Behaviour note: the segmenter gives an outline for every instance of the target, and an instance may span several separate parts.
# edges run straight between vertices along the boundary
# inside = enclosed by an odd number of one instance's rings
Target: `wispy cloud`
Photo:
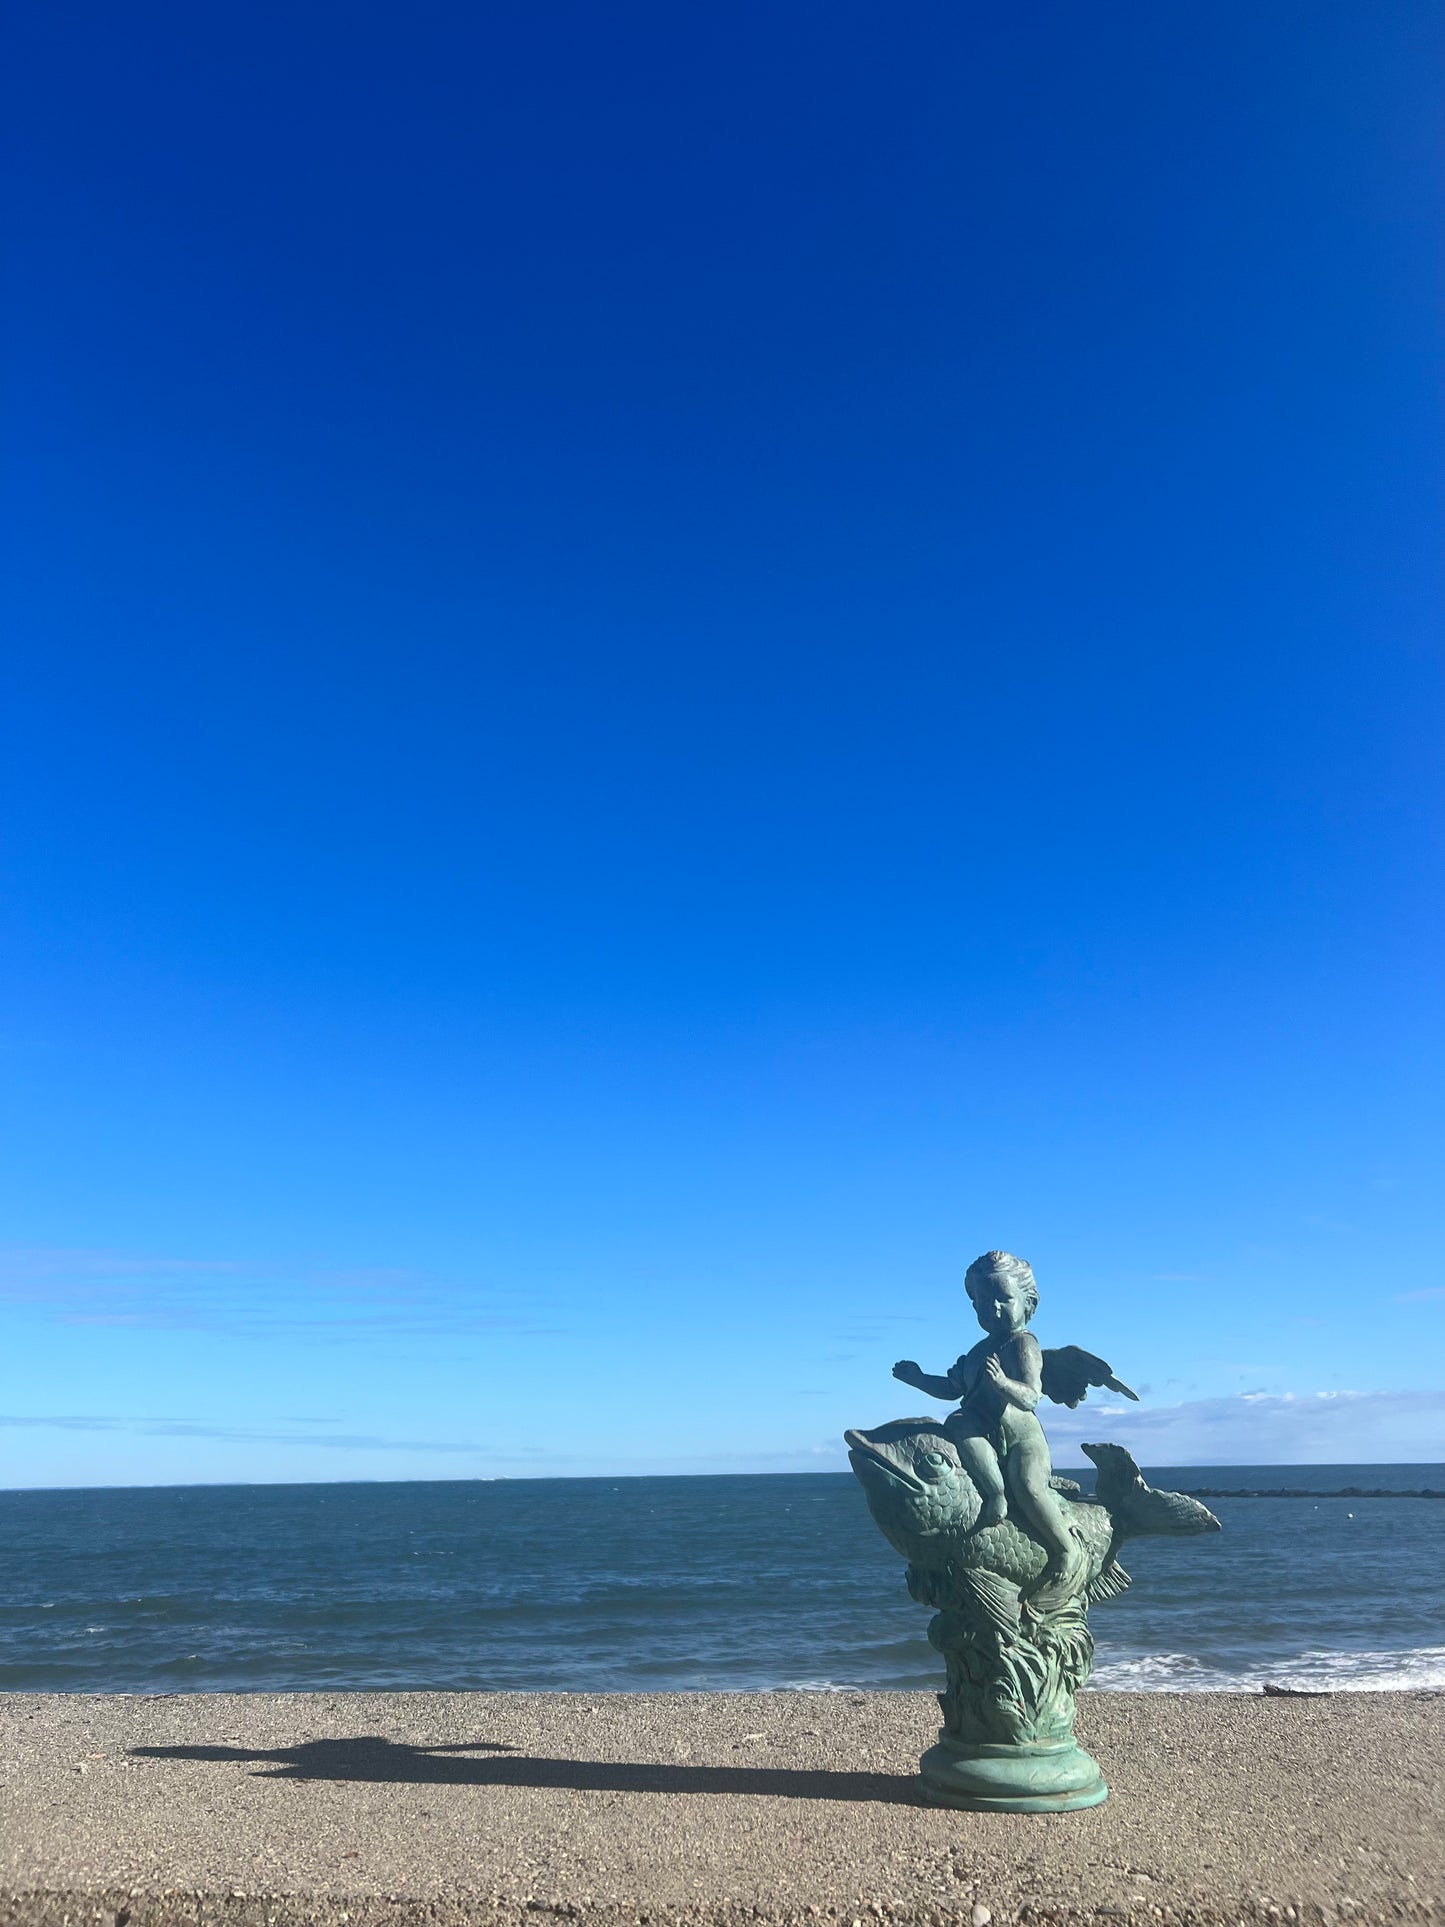
[[[1422,1288],[1395,1295],[1394,1302],[1401,1304],[1411,1304],[1445,1300],[1445,1286],[1435,1286]]]
[[[472,1284],[450,1284],[422,1272],[393,1267],[322,1267],[242,1260],[152,1257],[95,1249],[46,1248],[0,1251],[0,1307],[70,1325],[201,1332],[244,1337],[351,1340],[552,1329],[496,1291]]]
[[[1306,1394],[1257,1392],[1157,1406],[1086,1405],[1075,1411],[1049,1412],[1047,1426],[1057,1460],[1071,1463],[1080,1442],[1106,1439],[1125,1445],[1144,1462],[1168,1464],[1411,1462],[1445,1460],[1445,1389],[1392,1391],[1328,1391]]]
[[[1057,1465],[1081,1465],[1080,1442],[1104,1439],[1126,1445],[1145,1466],[1413,1462],[1445,1460],[1445,1389],[1401,1392],[1254,1393],[1147,1408],[1114,1401],[1050,1413],[1048,1428]],[[645,1454],[540,1445],[492,1444],[485,1440],[417,1438],[328,1429],[328,1423],[275,1420],[252,1426],[207,1423],[176,1415],[41,1414],[0,1416],[0,1428],[100,1433],[161,1441],[208,1441],[233,1448],[225,1463],[230,1477],[276,1476],[274,1452],[249,1459],[245,1448],[286,1448],[286,1478],[318,1477],[319,1467],[307,1455],[312,1448],[354,1460],[354,1471],[323,1476],[373,1477],[381,1460],[383,1476],[434,1476],[406,1465],[408,1456],[423,1456],[443,1479],[504,1474],[511,1477],[629,1476],[635,1474],[846,1470],[846,1453],[840,1436],[750,1450],[671,1451],[665,1437]],[[179,1482],[208,1475],[198,1454],[176,1460]],[[155,1478],[154,1460],[146,1458],[146,1478]]]
[[[135,1436],[223,1441],[227,1442],[297,1445],[353,1451],[414,1451],[448,1453],[490,1453],[490,1447],[475,1441],[460,1442],[410,1439],[306,1429],[271,1430],[260,1428],[207,1424],[203,1422],[169,1418],[63,1414],[59,1415],[0,1415],[0,1428],[122,1433]]]
[[[269,1445],[359,1453],[458,1455],[516,1467],[574,1468],[578,1462],[573,1456],[531,1446],[499,1448],[487,1441],[414,1438],[324,1429],[325,1421],[297,1421],[285,1428],[218,1424],[173,1417],[89,1414],[0,1415],[0,1429],[100,1433],[143,1438],[206,1441],[243,1445]]]
[[[131,1465],[140,1466],[139,1483],[185,1483],[282,1478],[287,1482],[386,1478],[515,1479],[759,1473],[843,1470],[843,1444],[830,1438],[775,1449],[690,1452],[668,1449],[664,1438],[649,1452],[552,1448],[546,1445],[509,1445],[501,1449],[482,1441],[435,1440],[365,1434],[203,1424],[185,1419],[96,1414],[0,1415],[0,1429],[80,1431],[158,1441],[212,1442],[229,1449],[214,1459],[194,1451],[171,1459],[153,1449],[130,1461],[118,1451],[99,1479],[89,1463],[79,1483],[126,1484],[136,1481]],[[338,1459],[323,1466],[307,1455],[312,1446],[330,1450]],[[276,1453],[244,1449],[288,1447],[278,1475]],[[45,1476],[22,1481],[30,1490],[55,1483]],[[426,1465],[408,1462],[425,1454]]]
[[[287,1428],[214,1424],[173,1417],[94,1414],[0,1415],[0,1429],[102,1433],[140,1438],[209,1441],[241,1446],[279,1445],[299,1449],[320,1448],[346,1453],[454,1455],[469,1460],[456,1475],[471,1476],[483,1467],[506,1467],[512,1473],[551,1476],[654,1474],[673,1470],[692,1472],[797,1470],[800,1466],[831,1470],[842,1449],[831,1441],[774,1449],[687,1453],[607,1454],[602,1462],[582,1451],[559,1451],[543,1446],[509,1444],[501,1449],[485,1441],[424,1439],[323,1430],[324,1422],[297,1421]]]

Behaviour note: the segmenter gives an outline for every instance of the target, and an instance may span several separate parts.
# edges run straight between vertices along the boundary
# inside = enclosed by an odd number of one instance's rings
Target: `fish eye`
[[[926,1463],[935,1466],[943,1466],[946,1462],[946,1455],[937,1450],[928,1450],[923,1456]]]

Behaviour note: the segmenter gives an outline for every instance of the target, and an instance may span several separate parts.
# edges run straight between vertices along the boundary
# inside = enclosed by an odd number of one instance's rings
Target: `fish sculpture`
[[[1061,1596],[1049,1550],[1030,1519],[994,1517],[947,1425],[923,1417],[845,1433],[853,1470],[863,1486],[871,1515],[891,1545],[908,1561],[907,1584],[913,1599],[935,1609],[927,1634],[946,1662],[942,1730],[920,1761],[920,1791],[928,1801],[954,1807],[1013,1812],[1053,1812],[1097,1805],[1109,1792],[1096,1762],[1074,1739],[1075,1696],[1090,1674],[1093,1649],[1087,1603],[1118,1597],[1131,1583],[1117,1557],[1120,1546],[1134,1536],[1211,1534],[1221,1528],[1209,1509],[1188,1495],[1150,1488],[1127,1450],[1114,1444],[1083,1445],[1098,1470],[1096,1494],[1087,1497],[1074,1481],[1051,1476],[1038,1497],[1059,1512],[1045,1538],[1069,1537],[1072,1592]]]
[[[1004,1596],[983,1575],[1027,1595],[1043,1576],[1049,1558],[1044,1546],[1011,1516],[1000,1524],[979,1526],[984,1501],[943,1424],[929,1418],[904,1418],[868,1431],[845,1432],[851,1466],[863,1487],[872,1516],[889,1543],[910,1563],[910,1589],[927,1603],[942,1604],[939,1585],[922,1576],[935,1574],[942,1583],[978,1574],[972,1590],[990,1589],[1001,1602]],[[1121,1544],[1132,1538],[1157,1535],[1182,1536],[1219,1531],[1219,1522],[1206,1506],[1187,1495],[1150,1488],[1126,1448],[1108,1443],[1081,1447],[1098,1469],[1096,1495],[1086,1498],[1076,1482],[1056,1477],[1050,1481],[1052,1496],[1083,1553],[1083,1599],[1092,1602],[1118,1597],[1131,1582],[1116,1558]]]

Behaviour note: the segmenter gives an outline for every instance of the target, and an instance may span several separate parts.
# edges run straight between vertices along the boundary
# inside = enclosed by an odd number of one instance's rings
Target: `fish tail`
[[[1143,1536],[1187,1536],[1221,1530],[1219,1520],[1199,1501],[1183,1493],[1154,1489],[1147,1484],[1127,1449],[1113,1444],[1087,1445],[1082,1448],[1098,1467],[1096,1497],[1112,1514],[1116,1544],[1127,1538]]]

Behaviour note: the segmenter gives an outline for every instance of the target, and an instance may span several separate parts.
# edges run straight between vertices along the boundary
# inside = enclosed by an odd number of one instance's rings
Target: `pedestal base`
[[[1051,1746],[968,1744],[943,1736],[921,1756],[920,1769],[923,1795],[929,1802],[963,1809],[1034,1813],[1064,1811],[1096,1806],[1108,1797],[1108,1789],[1092,1756],[1071,1741]]]

